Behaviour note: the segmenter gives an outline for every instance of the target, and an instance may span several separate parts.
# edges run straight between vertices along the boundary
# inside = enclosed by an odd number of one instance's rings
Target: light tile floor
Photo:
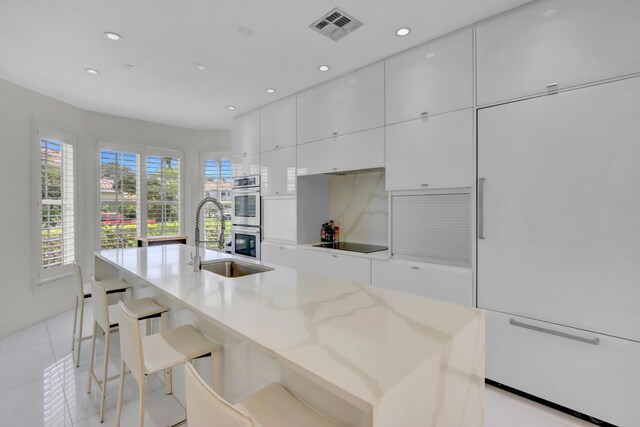
[[[90,350],[90,339],[83,342],[80,368],[75,368],[70,351],[73,311],[67,311],[38,324],[0,339],[0,425],[25,427],[100,426],[114,425],[117,396],[117,381],[108,382],[104,425],[99,423],[99,400],[95,390],[87,395],[88,369]],[[486,427],[576,427],[593,425],[487,385],[486,390]],[[171,425],[183,419],[185,415],[184,407],[172,396],[165,395],[161,382],[153,376],[148,380],[146,401],[145,426],[150,427]],[[128,375],[125,386],[125,402],[123,409],[122,426],[135,426],[138,407],[137,388],[133,379]],[[119,356],[117,334],[110,352],[116,361],[109,364],[110,375],[117,373]],[[91,307],[88,303],[85,310],[85,335],[91,330]],[[104,349],[99,339],[96,351],[96,366],[101,366]]]

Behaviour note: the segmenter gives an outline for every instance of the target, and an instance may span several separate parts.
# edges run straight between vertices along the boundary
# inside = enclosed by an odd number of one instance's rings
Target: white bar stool
[[[185,384],[187,419],[189,427],[204,427],[214,425],[218,427],[338,427],[337,423],[316,412],[287,391],[280,383],[272,383],[246,399],[234,406],[230,404],[208,386],[198,374],[193,366],[187,364],[185,371]]]
[[[118,397],[116,427],[120,426],[122,407],[124,380],[127,368],[131,371],[138,384],[140,398],[138,427],[144,427],[145,376],[150,374],[168,369],[200,357],[211,356],[213,368],[213,387],[219,390],[220,384],[220,355],[221,345],[206,338],[193,325],[184,325],[148,336],[142,337],[134,314],[130,309],[130,303],[120,302],[120,347],[122,360],[120,370],[119,393]],[[171,377],[167,375],[165,385],[171,381]],[[217,421],[209,419],[209,423]]]
[[[108,378],[108,361],[110,337],[111,333],[118,331],[119,323],[119,311],[117,305],[108,305],[106,288],[102,285],[104,281],[98,282],[92,281],[92,288],[94,321],[93,328],[92,348],[89,371],[89,377],[87,393],[91,393],[91,389],[92,381],[95,381],[101,394],[101,401],[100,422],[104,422],[104,408],[106,393],[106,386],[107,382],[117,378],[117,374]],[[139,333],[139,320],[147,320],[147,333],[150,333],[150,322],[152,318],[162,317],[162,329],[168,329],[168,308],[160,305],[150,298],[143,298],[127,302],[135,319],[136,325]],[[102,330],[105,336],[105,344],[103,374],[102,380],[98,379],[94,369],[95,347],[96,336],[98,332],[98,327]]]
[[[75,263],[73,269],[76,292],[76,296],[72,340],[71,351],[76,363],[76,367],[79,367],[82,341],[91,339],[92,335],[82,336],[84,312],[84,304],[87,299],[91,298],[91,287],[90,283],[84,283],[82,277],[81,268]],[[103,282],[107,290],[107,294],[126,292],[131,286],[122,280],[110,280]],[[78,321],[78,310],[80,313],[79,323]]]

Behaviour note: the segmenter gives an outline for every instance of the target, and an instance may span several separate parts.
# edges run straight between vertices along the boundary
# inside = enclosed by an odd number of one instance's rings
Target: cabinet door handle
[[[332,132],[332,136],[337,136],[338,134],[338,132]]]
[[[275,145],[275,148],[279,148],[281,146],[279,145]]]
[[[337,167],[333,167],[335,168],[333,168],[331,169],[335,171],[339,169]]]
[[[276,191],[275,194],[280,194],[280,192],[278,191]]]
[[[425,112],[421,112],[420,115],[423,117],[427,117],[428,115],[428,111],[423,111]]]
[[[484,186],[485,178],[479,178],[478,181],[478,229],[477,231],[478,235],[478,239],[485,239],[484,232],[484,216],[483,212],[484,206]]]
[[[510,319],[509,323],[514,326],[532,330],[569,339],[578,341],[589,344],[595,345],[599,345],[600,341],[598,337],[592,338],[586,338],[576,335],[566,333],[525,323],[518,321],[514,319]]]
[[[558,82],[555,82],[547,84],[547,88],[551,89],[559,87],[558,86]]]
[[[336,258],[339,256],[334,254],[333,253],[332,257]]]
[[[428,187],[429,184],[427,183],[423,183],[422,182],[421,187]]]
[[[411,268],[414,270],[419,270],[419,267],[417,266],[412,266]]]

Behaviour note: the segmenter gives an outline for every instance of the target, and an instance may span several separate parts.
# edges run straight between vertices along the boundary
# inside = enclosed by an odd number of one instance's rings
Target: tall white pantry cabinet
[[[640,426],[640,233],[640,54],[640,1],[603,2],[595,0],[540,1],[476,27],[477,79],[477,170],[478,179],[477,306],[487,310],[486,378],[620,426]]]
[[[300,93],[237,119],[234,152],[238,173],[249,173],[261,165],[269,209],[281,212],[299,196],[297,187],[285,181],[294,165],[298,176],[385,166],[389,195],[423,191],[445,192],[453,188],[478,200],[473,232],[476,258],[475,269],[399,260],[372,260],[369,277],[366,262],[333,257],[327,261],[313,253],[303,258],[294,234],[281,241],[272,239],[264,245],[265,259],[321,270],[330,262],[343,264],[333,270],[344,277],[351,264],[364,272],[349,279],[380,286],[393,281],[395,289],[477,306],[486,310],[486,377],[491,380],[619,426],[640,426],[640,0],[545,0],[532,3]],[[329,149],[342,153],[338,162],[318,162],[318,153]],[[260,148],[254,140],[258,125],[261,130]],[[273,223],[274,236],[284,235]]]

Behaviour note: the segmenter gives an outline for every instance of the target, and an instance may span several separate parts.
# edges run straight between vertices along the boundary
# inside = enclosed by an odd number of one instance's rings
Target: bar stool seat
[[[71,351],[76,363],[76,367],[79,367],[82,341],[84,341],[92,338],[92,335],[83,336],[84,304],[87,299],[91,298],[91,283],[84,283],[82,277],[81,268],[75,263],[73,273],[75,282],[76,294],[75,308],[72,338]],[[127,283],[120,279],[110,279],[101,282],[107,290],[107,294],[120,293],[126,292],[132,287]]]
[[[147,373],[154,373],[209,354],[219,351],[223,346],[207,339],[192,325],[183,325],[172,329],[164,330],[159,333],[142,337],[142,344],[144,355],[144,368]],[[126,305],[129,310],[130,306],[128,302]]]
[[[119,302],[119,327],[121,359],[119,389],[117,409],[116,427],[120,427],[125,376],[128,368],[138,384],[139,396],[138,427],[144,427],[144,417],[145,381],[146,376],[161,371],[165,371],[165,391],[170,392],[171,388],[171,368],[197,358],[211,356],[213,376],[213,388],[220,390],[220,351],[222,347],[219,343],[210,340],[205,337],[192,325],[185,325],[170,329],[164,329],[160,332],[149,336],[142,337],[134,314],[130,308],[130,302],[125,303]]]
[[[119,331],[121,313],[117,304],[108,305],[107,289],[112,286],[117,286],[114,280],[96,282],[92,282],[92,289],[94,318],[92,348],[88,378],[87,393],[91,393],[93,380],[98,385],[97,389],[101,396],[100,422],[104,420],[106,389],[107,382],[117,378],[117,375],[108,377],[108,362],[110,339],[111,333]],[[163,330],[168,327],[168,308],[160,305],[150,298],[143,298],[126,302],[139,328],[139,320],[147,320],[147,333],[150,334],[151,324],[151,319],[161,317]],[[95,342],[99,327],[105,335],[105,343],[102,380],[98,378],[94,370],[95,350]]]
[[[295,397],[281,385],[277,383],[272,383],[236,405],[231,405],[207,385],[198,374],[193,366],[187,364],[185,371],[185,381],[187,420],[189,427],[205,427],[211,425],[214,419],[216,425],[232,427],[339,427],[336,422],[318,413]]]

